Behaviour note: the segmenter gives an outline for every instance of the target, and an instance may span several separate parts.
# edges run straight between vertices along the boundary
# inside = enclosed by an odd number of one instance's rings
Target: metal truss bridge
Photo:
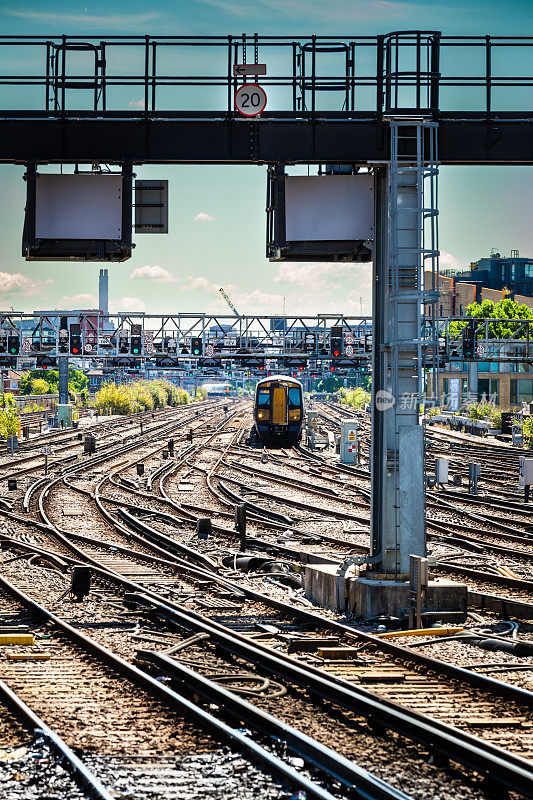
[[[32,314],[0,312],[0,365],[16,357],[22,360],[46,357],[53,359],[63,356],[90,361],[112,358],[119,367],[121,361],[128,367],[132,361],[141,362],[148,368],[175,368],[192,360],[206,367],[215,367],[229,361],[248,369],[258,366],[265,360],[281,360],[280,365],[296,367],[306,366],[309,361],[331,360],[332,354],[332,332],[341,332],[339,355],[335,360],[338,367],[355,367],[371,356],[371,320],[365,317],[346,317],[342,315],[294,316],[242,316],[193,313],[158,315],[121,313],[109,315],[90,310],[83,312],[61,311],[43,311]],[[72,337],[73,325],[78,333],[77,353],[72,353]],[[133,337],[137,337],[137,346],[132,347]]]
[[[517,319],[476,319],[460,317],[453,317],[442,321],[444,325],[440,342],[440,351],[441,359],[450,362],[479,361],[508,362],[513,363],[533,362],[533,320]],[[463,332],[466,323],[474,330],[473,337],[475,345],[475,354],[471,357],[465,357],[463,350]]]

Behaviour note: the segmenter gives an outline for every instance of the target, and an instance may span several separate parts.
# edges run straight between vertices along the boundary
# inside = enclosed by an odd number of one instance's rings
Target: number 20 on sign
[[[242,115],[248,117],[255,117],[262,113],[266,106],[267,102],[267,98],[266,93],[263,88],[256,84],[244,84],[238,88],[235,94],[235,109]]]

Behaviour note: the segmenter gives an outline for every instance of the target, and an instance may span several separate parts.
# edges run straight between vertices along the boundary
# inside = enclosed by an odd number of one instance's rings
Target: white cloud
[[[354,279],[360,266],[352,263],[336,262],[290,263],[285,262],[278,265],[278,274],[273,276],[273,282],[295,284],[304,288],[310,287],[319,288],[333,288],[333,281],[349,282]]]
[[[33,279],[29,274],[0,272],[0,294],[4,295],[13,294],[18,294],[27,297],[35,296],[56,282],[52,279]]]
[[[335,263],[327,264],[291,264],[278,264],[278,273],[272,276],[272,290],[267,285],[261,290],[256,289],[249,291],[241,289],[236,285],[226,286],[227,292],[240,314],[274,315],[283,313],[284,306],[288,315],[314,315],[318,313],[340,313],[357,316],[361,315],[361,299],[363,315],[370,314],[372,299],[372,264]],[[222,297],[216,296],[211,303],[210,312],[221,313],[225,311],[225,304]]]
[[[63,296],[60,300],[58,306],[61,309],[93,309],[98,308],[98,300],[94,295],[87,293],[81,293],[71,296]]]
[[[190,291],[203,290],[210,292],[219,292],[219,285],[212,283],[204,276],[199,276],[195,277],[190,275],[186,279],[186,283],[179,287],[180,291],[186,292]]]
[[[3,12],[7,15],[30,20],[36,23],[43,24],[81,25],[88,27],[130,29],[145,29],[146,25],[158,17],[158,13],[153,12],[141,14],[124,14],[96,15],[46,11],[42,11],[38,9],[17,9],[3,8]]]
[[[412,3],[389,0],[332,0],[328,3],[313,4],[306,0],[260,0],[254,7],[255,13],[270,17],[274,12],[290,17],[323,20],[339,19],[344,21],[348,19],[381,21],[387,18],[401,18],[407,11],[416,10],[416,6]],[[242,17],[250,12],[250,0],[199,0],[203,4],[217,8],[229,14]]]
[[[142,299],[135,297],[125,297],[115,300],[110,300],[110,312],[144,312],[146,309],[146,304]]]
[[[158,265],[144,265],[133,270],[129,277],[129,280],[146,280],[161,283],[168,283],[173,282],[177,279],[172,273]]]
[[[197,214],[194,218],[195,223],[196,222],[210,222],[212,221],[216,218],[207,213],[202,211]]]
[[[145,107],[145,100],[143,99],[134,99],[130,100],[128,105],[135,108],[144,109]]]
[[[441,269],[463,269],[464,266],[455,256],[448,252],[440,249],[439,265]]]

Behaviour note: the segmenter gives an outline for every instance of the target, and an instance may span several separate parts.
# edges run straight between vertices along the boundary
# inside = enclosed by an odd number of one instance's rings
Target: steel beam
[[[267,113],[254,123],[220,113],[202,114],[158,113],[137,117],[124,113],[102,112],[94,116],[84,112],[67,112],[61,117],[40,112],[5,112],[0,120],[0,163],[31,162],[68,163],[102,161],[109,163],[173,163],[250,164],[352,162],[361,163],[389,161],[389,123],[379,121],[375,112],[347,119],[333,114],[309,116],[296,112]],[[495,124],[483,116],[466,113],[459,116],[439,115],[439,159],[441,164],[482,164],[533,165],[533,115],[506,119],[503,113]]]

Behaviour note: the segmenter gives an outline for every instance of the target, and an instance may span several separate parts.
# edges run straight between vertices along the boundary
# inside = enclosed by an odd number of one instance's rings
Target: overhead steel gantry
[[[374,36],[333,37],[327,36],[125,36],[93,37],[71,36],[0,36],[0,161],[9,162],[259,163],[383,162],[391,160],[390,116],[419,114],[438,123],[439,164],[533,164],[533,116],[529,94],[533,85],[533,36],[445,36],[433,31],[407,31]],[[267,108],[258,119],[244,119],[234,109],[234,92],[247,79],[234,76],[234,64],[265,62],[268,71],[259,81],[268,94]]]
[[[0,364],[11,357],[9,342],[11,337],[18,337],[16,356],[27,359],[42,356],[57,357],[69,352],[69,331],[72,324],[78,326],[80,339],[79,351],[70,358],[98,359],[133,355],[130,346],[131,338],[136,332],[139,337],[137,358],[150,359],[188,360],[192,359],[191,339],[196,338],[201,341],[202,349],[200,360],[220,359],[225,361],[245,356],[272,359],[289,356],[322,359],[331,359],[330,339],[332,326],[343,330],[343,356],[347,347],[353,359],[370,358],[371,318],[328,314],[313,316],[266,316],[246,315],[240,316],[194,313],[156,315],[125,312],[106,315],[98,310],[78,311],[49,310],[32,313],[0,311]]]

